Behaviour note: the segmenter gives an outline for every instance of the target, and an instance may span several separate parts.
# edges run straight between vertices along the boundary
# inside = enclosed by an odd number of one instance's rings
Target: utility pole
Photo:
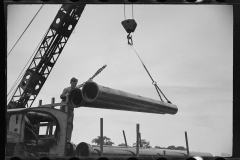
[[[136,156],[139,157],[139,124],[136,124],[136,132],[137,136],[136,143]]]
[[[103,157],[103,118],[101,118],[100,121],[100,147],[101,157]]]
[[[185,130],[185,138],[187,151],[187,155],[189,158],[189,150],[188,141],[187,132]]]

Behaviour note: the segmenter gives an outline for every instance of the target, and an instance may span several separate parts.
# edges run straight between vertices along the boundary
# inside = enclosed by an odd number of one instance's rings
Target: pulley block
[[[137,24],[135,20],[133,19],[129,19],[125,20],[121,22],[127,33],[129,33],[134,32],[137,26]]]

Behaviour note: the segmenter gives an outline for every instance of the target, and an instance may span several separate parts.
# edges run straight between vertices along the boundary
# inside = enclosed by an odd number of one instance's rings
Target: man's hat
[[[79,80],[74,77],[70,79],[72,80],[69,82],[77,82]]]

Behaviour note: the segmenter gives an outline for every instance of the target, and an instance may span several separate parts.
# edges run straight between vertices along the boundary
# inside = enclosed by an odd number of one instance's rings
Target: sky
[[[137,23],[137,27],[132,35],[133,39],[133,46],[127,45],[127,33],[121,23],[124,19],[124,5],[91,5],[87,4],[77,25],[43,87],[31,107],[37,107],[40,99],[45,104],[51,103],[51,98],[55,96],[56,102],[61,102],[60,95],[65,87],[70,86],[69,82],[72,77],[78,78],[79,84],[86,81],[103,65],[108,65],[94,80],[99,85],[154,99],[160,100],[151,80],[134,51],[138,53],[153,78],[168,99],[179,108],[176,115],[166,115],[81,107],[74,110],[74,127],[71,140],[76,144],[83,142],[91,143],[92,139],[100,135],[100,118],[103,118],[103,133],[113,141],[115,146],[124,142],[123,131],[125,131],[127,142],[131,147],[136,140],[136,124],[140,125],[141,138],[149,141],[152,147],[158,146],[165,147],[172,145],[186,147],[184,131],[187,131],[190,151],[208,152],[220,157],[222,153],[232,154],[232,117],[233,47],[233,11],[231,5],[133,5],[133,18],[132,14],[132,5],[125,5],[126,20],[134,18]],[[61,5],[44,5],[28,29],[7,58],[7,94],[51,24]],[[36,13],[41,5],[9,5],[7,17],[7,53],[8,53]]]

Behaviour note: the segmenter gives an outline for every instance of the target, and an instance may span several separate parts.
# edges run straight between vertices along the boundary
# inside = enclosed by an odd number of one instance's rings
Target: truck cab
[[[73,156],[73,147],[71,143],[67,145],[66,137],[67,129],[67,114],[57,109],[44,107],[32,107],[34,108],[29,108],[7,109],[7,137],[6,156],[37,156],[41,157],[44,156],[48,156],[61,157],[70,154],[69,156]],[[71,151],[71,153],[68,152]]]

